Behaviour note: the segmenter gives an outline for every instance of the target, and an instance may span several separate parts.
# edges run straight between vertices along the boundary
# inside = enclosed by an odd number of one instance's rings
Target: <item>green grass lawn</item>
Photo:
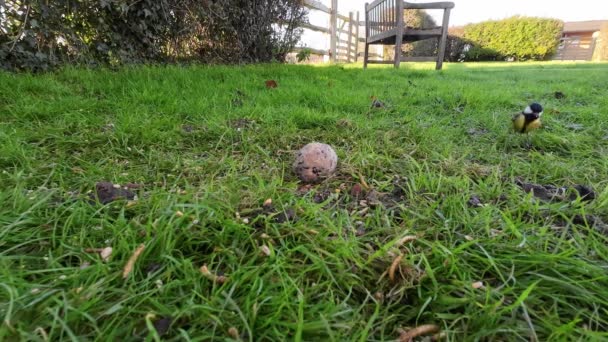
[[[431,64],[406,64],[399,70],[354,66],[134,67],[118,71],[69,69],[39,76],[0,73],[0,296],[0,340],[227,340],[366,341],[398,339],[401,331],[429,323],[439,326],[446,341],[608,340],[608,64],[524,63],[520,64],[452,64],[437,73]],[[312,140],[332,144],[340,159],[337,174],[319,185],[304,188],[291,171],[294,151]],[[544,105],[543,128],[532,134],[532,148],[526,147],[526,137],[510,132],[511,116],[534,100]],[[563,187],[586,184],[595,190],[595,199],[584,201],[572,191],[550,202],[526,192],[522,183]],[[141,185],[134,200],[118,200],[105,205],[89,200],[101,180],[123,185]],[[140,244],[146,247],[124,280],[123,267]],[[377,96],[387,107],[370,110],[370,96]],[[113,251],[106,263],[96,250],[112,246]],[[275,79],[279,88],[266,90],[264,81]],[[200,273],[205,264],[210,274]]]

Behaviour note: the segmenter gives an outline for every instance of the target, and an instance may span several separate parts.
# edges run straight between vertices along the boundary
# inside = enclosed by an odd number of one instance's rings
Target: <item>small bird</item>
[[[371,108],[384,108],[385,106],[386,105],[375,96],[371,96],[372,101]]]
[[[541,117],[543,112],[543,108],[540,104],[536,103],[532,103],[523,110],[523,111],[514,115],[512,119],[513,127],[514,131],[524,134],[525,132],[528,137],[528,145],[530,145],[529,136],[529,132],[530,132],[541,127]]]

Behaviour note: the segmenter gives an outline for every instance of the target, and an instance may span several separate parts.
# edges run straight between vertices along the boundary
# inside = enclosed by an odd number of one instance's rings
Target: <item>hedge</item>
[[[190,60],[205,62],[235,63],[283,60],[285,55],[297,42],[301,33],[300,25],[307,15],[300,0],[138,0],[0,0],[0,68],[11,70],[46,70],[65,63],[80,63],[90,65],[117,65],[127,63],[152,62],[172,62]]]
[[[462,37],[468,44],[467,51],[465,51],[465,60],[503,60],[507,59],[518,60],[546,60],[556,52],[563,27],[563,21],[553,19],[515,16],[506,19],[465,25]]]

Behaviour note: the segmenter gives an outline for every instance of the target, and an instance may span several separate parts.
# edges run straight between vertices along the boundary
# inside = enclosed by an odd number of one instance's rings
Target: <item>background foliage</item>
[[[556,19],[515,16],[506,19],[466,25],[464,28],[463,37],[471,46],[466,53],[466,60],[503,60],[507,59],[520,60],[545,60],[552,56],[556,51],[563,27],[563,22]]]
[[[235,0],[143,0],[139,1],[117,0],[97,0],[93,1],[75,0],[12,0],[0,3],[0,68],[12,70],[46,70],[61,63],[116,64],[151,61],[158,62],[189,60],[229,63],[270,61],[283,59],[285,55],[297,41],[301,33],[298,24],[305,19],[305,11],[298,0],[265,0],[257,1]]]
[[[515,16],[507,19],[470,24],[463,27],[451,27],[449,31],[445,59],[449,61],[476,61],[499,60],[547,60],[556,52],[563,26],[561,21],[554,19]],[[437,54],[438,39],[429,39],[403,45],[404,56],[433,56]],[[433,18],[423,11],[419,10],[407,10],[404,15],[407,26],[416,28],[437,26]],[[388,60],[394,58],[394,46],[385,46],[385,55]]]

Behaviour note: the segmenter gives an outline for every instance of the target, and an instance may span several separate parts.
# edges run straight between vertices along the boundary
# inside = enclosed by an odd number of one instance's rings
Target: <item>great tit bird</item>
[[[526,133],[529,139],[529,132],[530,132],[541,127],[541,118],[543,111],[543,107],[537,103],[533,103],[528,106],[521,112],[514,115],[512,120],[513,126],[514,131],[521,133]],[[528,143],[530,145],[529,140]]]
[[[533,130],[538,129],[541,125],[540,116],[541,118],[543,111],[543,107],[537,103],[533,103],[528,106],[521,112],[514,115],[512,120],[513,122],[513,127],[516,132],[523,133],[528,133]]]

